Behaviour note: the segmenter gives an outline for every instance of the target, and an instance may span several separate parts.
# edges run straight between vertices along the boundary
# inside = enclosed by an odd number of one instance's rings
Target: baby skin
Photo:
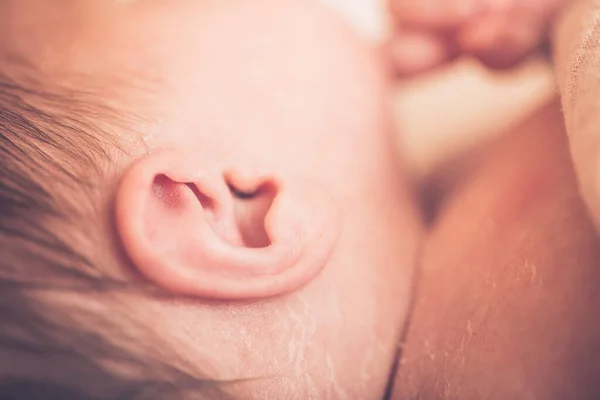
[[[0,2],[0,139],[2,146],[0,184],[0,297],[0,398],[113,399],[379,399],[384,395],[408,312],[420,232],[418,215],[396,154],[387,99],[390,84],[378,57],[334,16],[314,3],[297,0],[101,2],[18,0]]]
[[[499,140],[462,157],[439,171],[430,192],[442,197],[423,254],[416,299],[394,390],[394,399],[529,399],[548,400],[573,399],[592,400],[600,397],[600,324],[596,315],[599,302],[600,260],[598,233],[593,220],[599,221],[598,171],[598,98],[600,87],[597,71],[598,33],[598,4],[588,1],[568,3],[553,32],[554,63],[561,96],[533,115]]]
[[[553,101],[500,139],[459,162],[469,164],[454,180],[458,182],[442,201],[424,247],[416,299],[402,355],[392,398],[400,400],[432,399],[491,400],[561,400],[565,399],[594,400],[600,397],[600,321],[596,318],[600,295],[600,243],[591,219],[579,194],[568,148],[558,101]]]

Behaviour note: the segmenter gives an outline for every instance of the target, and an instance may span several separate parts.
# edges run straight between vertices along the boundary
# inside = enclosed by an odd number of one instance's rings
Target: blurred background
[[[541,58],[532,60],[516,70],[500,74],[486,71],[475,62],[465,60],[441,71],[402,82],[398,85],[395,106],[399,129],[399,143],[416,177],[426,175],[439,163],[469,147],[505,131],[552,98],[556,94],[550,66]],[[322,0],[342,14],[365,36],[376,44],[384,39],[390,30],[386,10],[386,0]]]

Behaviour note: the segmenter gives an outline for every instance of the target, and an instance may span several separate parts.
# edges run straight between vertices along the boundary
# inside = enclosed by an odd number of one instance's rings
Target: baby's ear
[[[120,182],[115,200],[116,226],[125,253],[136,269],[151,282],[175,294],[222,300],[253,299],[279,295],[302,287],[320,272],[334,248],[339,232],[339,219],[331,197],[321,188],[299,183],[295,180],[286,186],[271,176],[259,175],[224,174],[213,167],[172,152],[161,152],[143,156],[126,171]]]

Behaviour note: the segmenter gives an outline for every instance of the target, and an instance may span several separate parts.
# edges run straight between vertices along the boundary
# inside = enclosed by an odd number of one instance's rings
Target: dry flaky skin
[[[392,49],[398,72],[402,74],[409,74],[423,71],[447,62],[460,55],[471,55],[476,57],[489,67],[504,68],[514,66],[542,44],[548,32],[548,28],[561,8],[572,0],[425,0],[421,1],[403,0],[391,0],[391,6],[398,28]]]
[[[108,243],[119,242],[111,225],[113,187],[124,184],[118,173],[142,156],[164,149],[180,152],[198,162],[191,169],[262,170],[276,175],[286,188],[297,188],[302,177],[329,191],[343,219],[340,236],[320,274],[296,292],[248,303],[182,298],[179,292],[156,298],[133,292],[114,294],[113,302],[98,293],[76,293],[66,299],[50,291],[42,303],[68,314],[67,304],[79,305],[102,323],[103,331],[90,324],[88,328],[123,344],[123,349],[141,347],[139,353],[151,356],[148,366],[157,361],[183,365],[193,377],[242,382],[225,388],[245,399],[378,399],[384,391],[408,310],[419,235],[419,221],[405,177],[400,176],[392,143],[391,114],[387,108],[389,81],[368,47],[326,10],[301,0],[146,1],[118,3],[68,0],[56,4],[41,0],[0,2],[0,32],[11,52],[28,60],[43,77],[80,90],[113,106],[128,122],[127,126],[111,126],[110,132],[127,149],[107,173],[108,187],[97,212],[109,228],[98,232]],[[101,272],[124,278],[135,287],[140,268],[116,249],[100,246],[93,265]],[[57,369],[45,364],[44,373]],[[69,325],[60,328],[79,332]]]
[[[596,399],[600,393],[597,377],[600,372],[600,321],[596,318],[600,295],[599,242],[577,191],[558,105],[552,104],[510,135],[496,144],[479,160],[478,167],[458,186],[441,211],[427,244],[416,304],[396,385],[395,399],[450,399],[473,400],[531,399],[544,400],[575,399]]]

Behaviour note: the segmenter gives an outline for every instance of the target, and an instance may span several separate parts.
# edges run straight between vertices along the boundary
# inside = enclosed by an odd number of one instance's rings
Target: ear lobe
[[[176,153],[162,152],[144,156],[126,171],[119,185],[115,202],[116,226],[124,249],[133,266],[152,282],[176,294],[222,300],[253,299],[279,295],[302,287],[321,271],[335,245],[339,232],[339,219],[332,200],[323,189],[294,182],[287,186],[268,176],[243,176],[239,174],[223,174],[194,160],[187,159]]]

